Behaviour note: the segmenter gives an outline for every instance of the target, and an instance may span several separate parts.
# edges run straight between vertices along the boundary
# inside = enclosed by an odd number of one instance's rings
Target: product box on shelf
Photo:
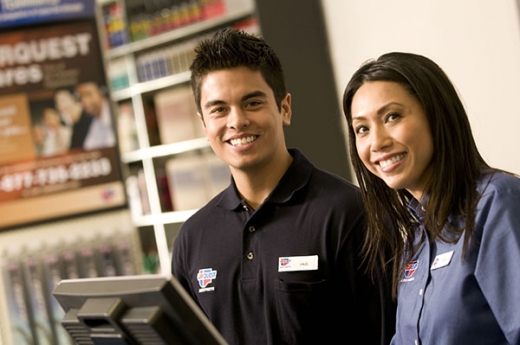
[[[231,176],[229,168],[226,164],[211,151],[173,158],[167,161],[166,166],[172,199],[173,208],[177,211],[197,209],[201,207],[224,189],[227,188],[231,181]]]
[[[155,108],[161,140],[163,144],[173,143],[197,138],[204,137],[204,133],[202,129],[202,124],[197,117],[197,111],[193,94],[189,86],[180,86],[175,88],[169,89],[156,93],[154,97]]]
[[[204,161],[200,154],[193,154],[180,157],[176,157],[169,160],[166,164],[167,169],[173,208],[175,211],[196,209],[202,207],[208,200],[208,189]]]
[[[153,49],[141,52],[136,55],[136,64],[138,76],[138,81],[143,82],[153,80],[164,77],[181,73],[189,70],[189,67],[194,56],[194,49],[198,39],[192,39],[181,42],[176,42],[175,44],[161,47],[157,47]]]
[[[52,249],[43,254],[42,262],[43,266],[44,282],[47,286],[47,291],[52,292],[61,280],[65,278],[63,263],[60,256]],[[49,312],[56,335],[57,344],[64,345],[73,345],[73,341],[68,333],[60,323],[64,316],[64,311],[58,303],[55,298],[50,298]]]
[[[10,325],[11,337],[14,344],[28,344],[33,343],[35,338],[33,325],[34,321],[30,308],[30,304],[28,301],[28,293],[23,264],[19,259],[10,257],[5,260],[3,267],[2,265],[5,296],[5,300],[8,305],[8,313],[9,317],[7,320]],[[7,321],[4,318],[3,322]]]
[[[208,197],[211,198],[215,196],[223,190],[228,187],[231,182],[231,175],[229,167],[225,162],[212,152],[207,152],[204,156],[207,165],[209,182],[208,185]]]
[[[126,11],[129,25],[128,30],[131,41],[137,41],[151,37],[169,31],[184,27],[190,24],[220,16],[226,12],[226,1],[222,0],[170,0],[160,1],[138,0],[126,0]]]
[[[28,300],[34,323],[35,344],[46,344],[50,345],[56,343],[54,325],[50,312],[51,308],[51,298],[49,289],[45,282],[45,277],[41,258],[37,255],[33,254],[29,254],[24,260],[25,277],[27,282]]]
[[[170,186],[168,182],[168,178],[167,173],[165,168],[156,168],[156,177],[158,192],[159,199],[161,207],[162,212],[168,212],[173,211],[173,207],[170,189]]]
[[[139,169],[137,173],[139,192],[140,197],[143,215],[147,215],[151,213],[150,198],[149,200],[148,186],[146,181],[146,177],[144,171],[144,169]]]
[[[137,131],[135,118],[131,102],[124,102],[118,105],[117,120],[117,127],[119,147],[121,154],[133,151],[139,148],[139,145],[137,135]]]
[[[123,4],[118,2],[112,2],[103,7],[102,12],[102,17],[107,40],[106,39],[106,44],[108,48],[112,48],[120,46],[124,44],[128,43],[128,28],[127,28]]]
[[[107,76],[109,80],[109,84],[112,90],[119,90],[127,88],[130,86],[129,74],[128,71],[127,62],[125,58],[121,58],[115,59],[108,62],[107,71]]]

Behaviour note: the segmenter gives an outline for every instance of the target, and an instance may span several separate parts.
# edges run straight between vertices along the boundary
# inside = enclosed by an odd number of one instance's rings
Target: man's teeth
[[[230,142],[233,146],[238,146],[245,145],[254,141],[255,140],[255,136],[248,136],[250,137],[246,137],[237,139],[231,139]]]
[[[393,164],[403,159],[405,155],[404,153],[402,154],[400,154],[389,159],[384,161],[380,161],[379,163],[382,168],[385,168],[392,164]]]

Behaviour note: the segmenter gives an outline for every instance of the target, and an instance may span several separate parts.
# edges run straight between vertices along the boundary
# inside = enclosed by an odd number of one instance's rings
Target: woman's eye
[[[397,113],[389,113],[386,118],[387,118],[387,121],[394,121],[400,117],[401,116]]]
[[[364,126],[359,126],[355,128],[355,133],[358,135],[364,134],[367,130],[368,132],[368,128]]]

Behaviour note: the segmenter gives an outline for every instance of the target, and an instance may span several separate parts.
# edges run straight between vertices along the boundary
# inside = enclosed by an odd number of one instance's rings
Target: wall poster
[[[116,136],[97,30],[93,12],[93,1],[78,1],[64,0],[65,9],[80,5],[81,15],[73,20],[56,20],[56,0],[50,6],[54,11],[43,11],[44,15],[52,14],[52,21],[47,23],[39,17],[37,25],[14,26],[0,31],[0,230],[52,219],[125,206],[126,201]],[[6,0],[0,0],[3,6],[0,12],[0,17],[19,19],[28,17],[12,15],[5,6]],[[38,13],[35,8],[30,8],[30,14]],[[91,13],[91,17],[85,16],[85,8]],[[46,1],[37,1],[40,5]],[[15,10],[20,11],[19,5]]]

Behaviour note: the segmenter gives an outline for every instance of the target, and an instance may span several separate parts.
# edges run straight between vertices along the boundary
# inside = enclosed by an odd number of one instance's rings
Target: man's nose
[[[247,127],[250,123],[250,121],[247,115],[247,112],[240,108],[232,108],[229,113],[228,116],[228,127],[236,129],[240,129],[244,127]]]

